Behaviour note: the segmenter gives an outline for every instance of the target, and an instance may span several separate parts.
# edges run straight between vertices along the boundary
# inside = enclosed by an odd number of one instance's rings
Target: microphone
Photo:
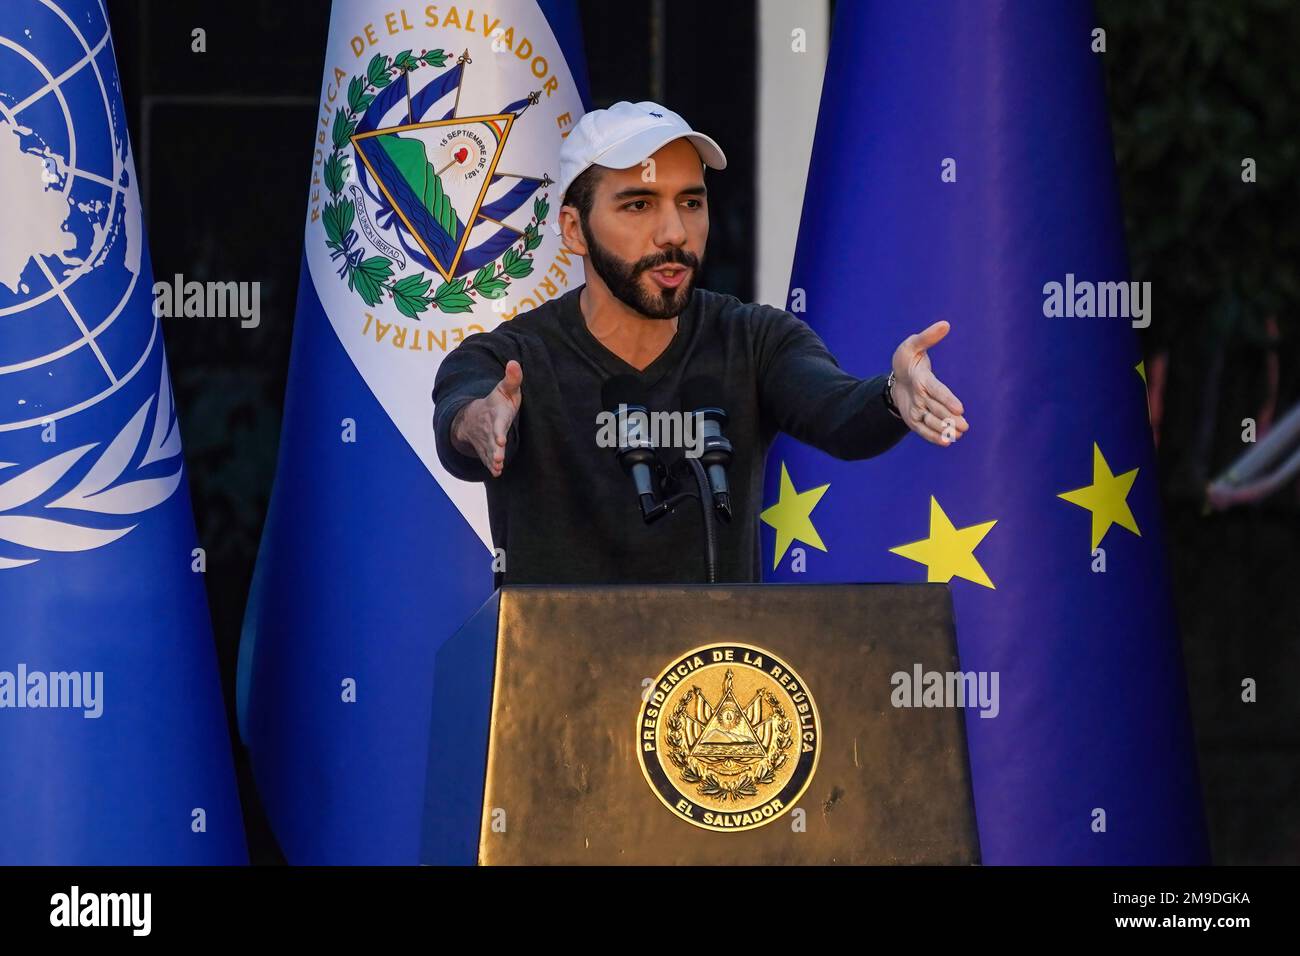
[[[683,383],[681,394],[682,411],[701,420],[702,438],[702,452],[699,459],[706,471],[715,509],[724,521],[731,522],[732,512],[727,473],[732,457],[732,446],[722,433],[729,419],[722,405],[723,386],[717,379],[707,376],[696,376]]]
[[[601,407],[615,415],[617,430],[617,458],[624,471],[632,477],[644,520],[649,524],[668,512],[655,494],[655,478],[663,469],[647,433],[648,425],[647,399],[641,384],[634,376],[625,374],[608,378],[601,387]]]

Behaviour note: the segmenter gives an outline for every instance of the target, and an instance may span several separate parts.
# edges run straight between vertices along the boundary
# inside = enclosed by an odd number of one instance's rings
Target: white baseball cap
[[[727,161],[718,144],[708,136],[694,131],[679,114],[651,101],[636,102],[620,101],[605,109],[594,110],[583,115],[561,144],[558,186],[561,203],[569,185],[592,164],[620,170],[638,165],[669,142],[679,138],[690,139],[706,166],[719,170],[726,169]]]

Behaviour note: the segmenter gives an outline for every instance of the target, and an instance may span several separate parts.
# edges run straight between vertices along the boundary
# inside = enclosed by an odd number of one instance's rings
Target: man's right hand
[[[464,455],[477,456],[494,477],[499,477],[503,470],[508,431],[518,413],[522,399],[522,369],[518,361],[510,360],[507,364],[504,377],[486,397],[469,402],[460,410],[452,424],[451,437],[453,446]]]

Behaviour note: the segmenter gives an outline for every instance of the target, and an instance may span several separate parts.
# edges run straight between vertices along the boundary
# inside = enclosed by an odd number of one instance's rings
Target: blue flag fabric
[[[899,342],[941,318],[952,330],[930,353],[935,372],[964,403],[970,431],[948,449],[909,435],[897,449],[869,462],[839,462],[782,436],[770,455],[765,502],[783,507],[764,511],[764,565],[775,581],[948,581],[952,589],[963,670],[999,672],[1000,712],[993,718],[966,710],[974,795],[984,861],[995,864],[1191,864],[1207,862],[1208,854],[1180,652],[1162,550],[1158,488],[1136,332],[1147,318],[1104,317],[1096,283],[1128,280],[1099,53],[1093,53],[1095,20],[1089,2],[949,3],[846,2],[838,4],[791,284],[791,310],[801,308],[844,367],[862,376],[883,372]]]
[[[439,362],[463,339],[582,284],[582,261],[564,251],[552,228],[561,202],[554,188],[561,137],[583,115],[588,98],[576,9],[571,0],[508,0],[483,13],[466,7],[413,5],[399,10],[373,0],[337,0],[332,9],[290,367],[277,474],[245,620],[239,667],[240,728],[272,828],[290,862],[305,864],[416,864],[420,855],[435,652],[492,594],[494,561],[483,486],[452,478],[437,459],[432,428],[432,387]]]
[[[93,0],[12,0],[0,6],[0,201],[7,219],[0,240],[0,770],[0,864],[243,864],[247,859],[224,710],[178,430],[158,318],[152,308],[152,273],[110,33],[101,5]]]

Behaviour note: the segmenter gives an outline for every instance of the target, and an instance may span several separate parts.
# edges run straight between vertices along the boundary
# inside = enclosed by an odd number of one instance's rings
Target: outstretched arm
[[[783,310],[763,307],[753,314],[760,399],[765,417],[790,436],[843,460],[865,459],[886,452],[908,433],[908,425],[889,411],[884,397],[887,375],[883,373],[868,379],[860,379],[843,370],[818,335],[802,320]]]
[[[892,387],[884,374],[861,380],[844,371],[819,337],[805,322],[782,310],[764,308],[755,314],[760,394],[765,413],[783,431],[838,458],[852,460],[874,457],[894,446],[910,429],[935,444],[947,447],[969,430],[961,402],[933,373],[927,351],[948,333],[949,323],[939,322],[901,342],[893,357]],[[887,389],[898,413],[892,412],[886,399]]]
[[[482,333],[468,338],[444,360],[438,371],[433,392],[434,408],[433,423],[439,459],[452,475],[467,481],[481,481],[500,476],[513,455],[518,443],[517,419],[522,405],[522,367],[511,344],[492,333]]]

